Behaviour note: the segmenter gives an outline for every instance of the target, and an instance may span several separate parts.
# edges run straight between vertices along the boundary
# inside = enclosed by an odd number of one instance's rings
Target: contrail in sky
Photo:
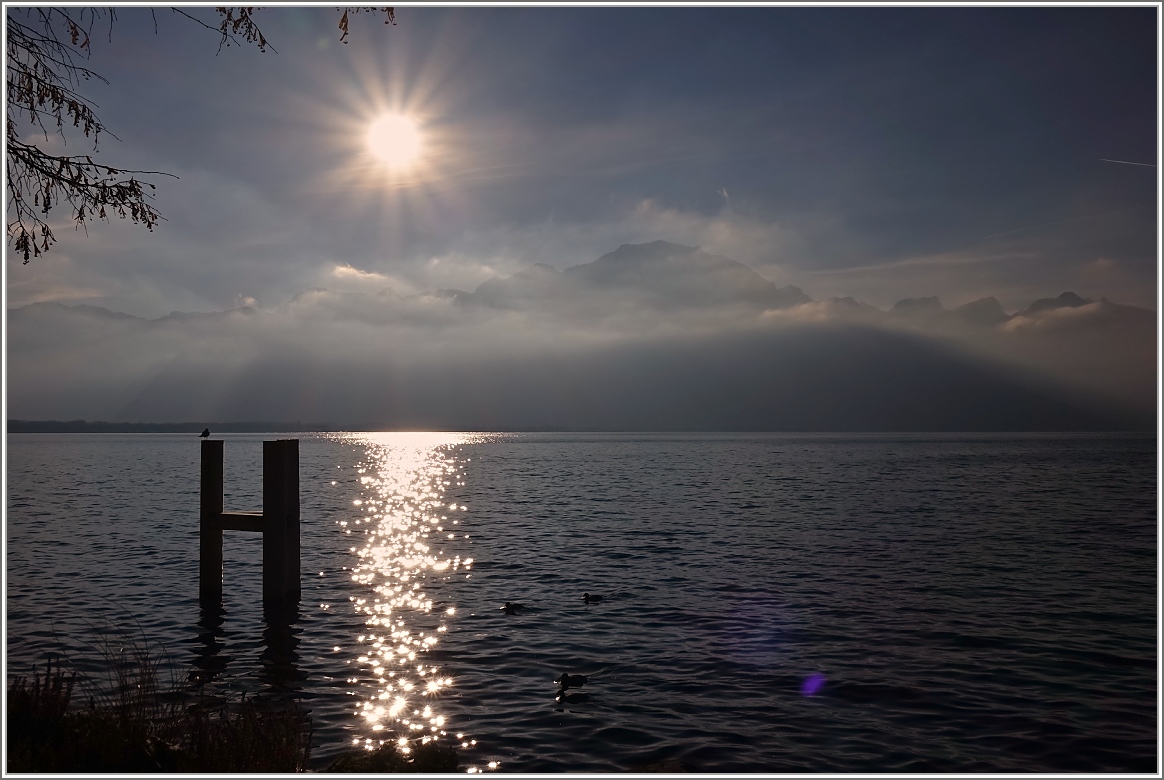
[[[1115,163],[1133,165],[1147,167],[1157,167],[1157,164],[1151,164],[1125,161],[1102,158],[1099,158],[1103,161]]]

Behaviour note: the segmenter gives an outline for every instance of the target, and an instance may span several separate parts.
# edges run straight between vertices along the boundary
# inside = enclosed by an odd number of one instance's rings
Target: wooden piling
[[[255,531],[263,533],[263,601],[270,606],[297,602],[301,596],[300,527],[298,464],[298,439],[263,441],[263,512],[225,512],[223,506],[223,442],[219,439],[202,441],[202,479],[200,525],[200,595],[205,599],[221,599],[223,566],[222,537],[223,530]]]
[[[288,600],[299,601],[301,594],[301,560],[299,478],[298,468],[299,462],[299,439],[294,439],[283,440],[284,448],[283,478],[285,494],[285,596]]]
[[[299,498],[298,493],[298,440],[264,441],[264,464],[263,513],[264,517],[263,580],[264,601],[298,600],[300,593]]]
[[[222,595],[223,553],[223,530],[220,518],[223,512],[223,440],[203,440],[201,444],[200,534],[199,594],[202,599],[220,600]]]

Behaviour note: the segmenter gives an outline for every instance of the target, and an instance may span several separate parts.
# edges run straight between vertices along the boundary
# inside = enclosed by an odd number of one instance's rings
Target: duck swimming
[[[583,693],[569,693],[565,688],[561,688],[556,692],[555,701],[561,704],[579,704],[589,700],[589,694]]]
[[[581,675],[572,675],[564,672],[560,677],[553,681],[561,684],[561,689],[563,692],[569,688],[573,687],[577,688],[585,685],[588,681],[588,677]]]
[[[603,596],[599,595],[592,595],[588,593],[584,593],[582,598],[585,604],[597,603],[603,600]]]
[[[500,609],[509,615],[514,615],[518,614],[518,611],[526,608],[523,604],[517,603],[506,602]]]

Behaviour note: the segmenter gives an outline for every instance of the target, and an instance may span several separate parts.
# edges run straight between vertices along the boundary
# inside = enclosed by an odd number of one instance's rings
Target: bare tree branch
[[[24,263],[48,250],[56,240],[46,219],[53,205],[67,203],[79,228],[92,218],[108,219],[111,212],[152,229],[161,216],[147,201],[147,189],[154,186],[134,178],[147,172],[125,171],[98,164],[87,156],[55,156],[19,139],[17,119],[38,126],[48,139],[47,121],[64,140],[66,123],[93,140],[95,150],[101,132],[111,135],[97,115],[93,104],[77,92],[82,83],[91,79],[106,80],[79,61],[88,56],[92,24],[106,12],[85,8],[74,16],[71,10],[37,8],[26,13],[27,24],[9,14],[7,21],[7,98],[6,135],[7,235],[15,251],[23,255]]]
[[[257,44],[260,51],[264,51],[268,48],[277,53],[273,46],[269,44],[251,17],[251,12],[257,9],[238,7],[219,7],[215,9],[223,18],[221,24],[216,28],[179,8],[171,8],[172,11],[190,20],[207,29],[220,34],[221,38],[217,53],[221,53],[223,46],[242,45],[235,34],[242,34],[244,42]]]
[[[49,155],[37,148],[9,137],[7,178],[9,215],[7,230],[15,251],[23,254],[24,262],[47,251],[55,239],[46,219],[52,207],[63,202],[69,206],[73,220],[82,228],[88,219],[97,218],[108,221],[111,214],[143,225],[150,230],[163,218],[147,201],[147,189],[154,190],[155,184],[138,180],[136,176],[173,175],[154,171],[124,171],[96,163],[87,155],[70,157]]]

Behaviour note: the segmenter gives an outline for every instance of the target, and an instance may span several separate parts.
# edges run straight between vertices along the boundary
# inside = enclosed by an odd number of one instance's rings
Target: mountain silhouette
[[[809,302],[811,298],[794,286],[778,287],[743,264],[725,257],[709,254],[698,248],[660,241],[643,244],[626,244],[592,262],[569,267],[560,272],[548,265],[537,264],[507,278],[495,278],[482,283],[472,295],[473,302],[496,308],[509,309],[528,307],[556,306],[565,301],[582,303],[605,299],[631,300],[658,310],[675,310],[730,305],[740,305],[752,308],[783,308]]]
[[[743,302],[766,308],[782,308],[812,301],[800,288],[792,286],[780,288],[743,264],[725,257],[708,254],[701,249],[661,241],[645,244],[626,244],[590,263],[567,268],[563,274],[597,289],[635,290],[664,308]]]
[[[929,297],[909,298],[898,301],[892,308],[893,313],[897,314],[910,315],[924,314],[929,315],[942,313],[947,311],[942,305],[938,297]]]
[[[1095,302],[1090,299],[1085,299],[1073,292],[1068,291],[1061,294],[1056,298],[1045,298],[1034,301],[1024,310],[1018,313],[1022,316],[1029,316],[1044,311],[1062,308],[1076,308]]]
[[[986,297],[963,305],[954,309],[952,313],[955,317],[965,323],[987,328],[996,326],[1010,319],[1010,315],[1006,314],[1001,305],[994,297]]]
[[[916,322],[922,322],[933,327],[951,328],[968,327],[980,329],[997,327],[1011,318],[1002,308],[1000,303],[993,297],[982,298],[951,310],[945,308],[937,297],[921,297],[899,300],[890,311],[895,317]]]
[[[494,278],[483,282],[472,294],[464,294],[461,300],[501,309],[521,309],[541,306],[554,305],[572,294],[570,282],[561,272],[549,265],[538,263],[507,278]]]

